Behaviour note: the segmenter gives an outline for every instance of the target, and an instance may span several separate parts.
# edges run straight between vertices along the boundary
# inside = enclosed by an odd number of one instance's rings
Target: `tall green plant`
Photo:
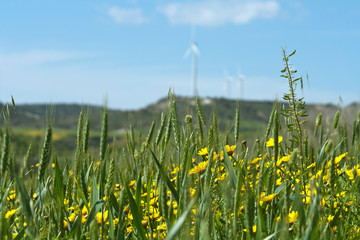
[[[297,97],[297,89],[299,82],[301,85],[301,89],[303,88],[303,84],[302,77],[296,77],[297,70],[293,68],[289,61],[290,57],[296,53],[295,49],[291,54],[287,55],[285,49],[282,49],[283,56],[284,68],[281,72],[282,73],[281,77],[288,79],[289,92],[284,94],[283,99],[288,102],[288,108],[284,108],[282,114],[285,118],[285,123],[290,135],[290,140],[293,144],[293,147],[298,147],[302,155],[303,151],[303,145],[304,131],[301,125],[307,120],[303,119],[308,116],[307,111],[305,106],[305,102],[303,97]]]

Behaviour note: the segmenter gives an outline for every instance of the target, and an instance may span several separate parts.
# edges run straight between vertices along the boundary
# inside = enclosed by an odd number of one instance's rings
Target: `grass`
[[[360,181],[359,151],[360,145],[360,118],[355,118],[352,132],[339,111],[330,125],[318,119],[311,131],[303,129],[303,124],[306,119],[306,109],[302,99],[297,97],[296,86],[301,80],[288,62],[292,54],[288,55],[284,52],[284,75],[289,83],[289,93],[284,95],[288,107],[275,103],[267,127],[251,146],[238,136],[247,125],[240,121],[238,108],[234,108],[233,121],[226,132],[219,131],[216,109],[209,115],[204,115],[199,99],[196,100],[196,110],[194,115],[189,114],[183,119],[179,118],[174,96],[169,94],[168,109],[164,111],[162,121],[154,122],[146,133],[130,127],[129,131],[119,136],[125,144],[110,140],[106,107],[103,112],[101,131],[97,133],[100,152],[89,151],[89,140],[92,133],[88,134],[86,124],[89,115],[84,112],[80,112],[77,131],[71,133],[77,148],[71,157],[62,160],[53,147],[58,133],[52,129],[52,119],[48,119],[47,130],[42,132],[43,140],[38,145],[41,150],[38,163],[29,164],[31,149],[19,157],[15,144],[10,139],[9,110],[3,109],[5,119],[1,138],[0,225],[0,239],[342,239],[360,239],[359,215]],[[21,157],[25,160],[20,166],[13,160]]]

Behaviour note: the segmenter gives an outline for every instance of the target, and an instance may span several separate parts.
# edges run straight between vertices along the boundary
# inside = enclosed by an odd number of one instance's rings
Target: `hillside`
[[[79,114],[82,108],[85,113],[89,111],[91,133],[90,138],[90,146],[96,149],[98,147],[99,133],[101,126],[101,121],[102,107],[98,106],[82,106],[78,104],[56,104],[54,116],[54,145],[57,150],[70,152],[74,149],[76,140],[76,131]],[[22,146],[24,153],[30,141],[36,144],[43,137],[47,113],[50,109],[49,105],[41,104],[25,104],[16,106],[16,113],[10,106],[11,124],[16,140]],[[131,125],[136,129],[146,134],[153,120],[159,120],[162,112],[167,112],[168,108],[167,98],[163,98],[157,102],[149,105],[143,109],[130,111],[125,111],[113,109],[109,109],[109,137],[110,141],[128,131]],[[263,134],[269,118],[272,109],[273,103],[269,101],[240,101],[240,138],[251,142],[256,138]],[[207,123],[211,120],[211,112],[214,107],[218,117],[218,123],[220,131],[229,131],[232,127],[234,120],[237,101],[221,98],[204,98],[201,100]],[[309,115],[308,120],[305,124],[305,128],[313,129],[316,116],[322,111],[324,122],[331,123],[334,115],[338,108],[332,104],[325,105],[315,104],[307,106]],[[196,122],[195,105],[194,99],[185,97],[177,97],[176,101],[180,124],[184,123],[184,118],[187,113],[193,115],[194,122]],[[355,103],[341,109],[343,120],[351,127],[354,119],[360,109],[360,105]],[[155,130],[159,127],[155,125]],[[5,106],[1,104],[2,109]],[[120,141],[124,141],[122,137]]]

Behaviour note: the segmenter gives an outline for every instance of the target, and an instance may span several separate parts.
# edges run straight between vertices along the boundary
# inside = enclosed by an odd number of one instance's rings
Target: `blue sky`
[[[136,0],[100,1],[56,1],[34,0],[22,1],[0,1],[0,102],[9,101],[12,95],[17,103],[78,103],[102,105],[106,95],[109,107],[123,109],[139,109],[167,95],[170,87],[180,96],[191,96],[191,58],[184,58],[184,54],[190,45],[192,36],[198,45],[200,53],[198,60],[198,90],[201,97],[217,97],[242,98],[250,100],[272,100],[280,97],[288,89],[286,80],[279,77],[282,66],[282,47],[286,47],[288,51],[298,50],[291,61],[303,77],[309,75],[309,84],[304,77],[304,90],[305,102],[338,104],[341,96],[344,105],[360,100],[360,82],[358,70],[360,66],[360,1],[242,0],[167,1],[163,0],[145,1]],[[244,80],[241,86],[237,80],[240,73]],[[231,77],[234,81],[226,85],[226,76]],[[240,86],[244,91],[241,96]]]

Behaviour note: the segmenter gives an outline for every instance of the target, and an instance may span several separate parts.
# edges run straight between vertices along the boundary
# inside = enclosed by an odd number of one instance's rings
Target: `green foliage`
[[[296,53],[295,49],[291,54],[287,55],[285,49],[283,49],[283,53],[284,69],[280,71],[282,73],[281,77],[286,78],[288,82],[289,92],[284,94],[283,99],[288,102],[288,108],[284,108],[282,114],[285,118],[285,122],[288,130],[288,132],[291,136],[290,140],[294,145],[294,146],[299,148],[302,154],[303,145],[303,131],[302,124],[306,121],[302,119],[308,116],[305,104],[304,98],[298,98],[296,92],[299,82],[303,87],[302,77],[296,77],[297,70],[292,68],[292,66],[289,62],[290,57]]]
[[[218,116],[229,114],[214,106],[202,106],[200,98],[195,99],[195,105],[184,114],[182,106],[173,95],[169,96],[167,107],[160,119],[153,118],[146,133],[131,125],[124,135],[118,135],[120,144],[116,141],[110,142],[112,114],[105,108],[97,121],[102,130],[97,132],[96,150],[89,148],[91,140],[89,109],[86,118],[81,112],[76,122],[79,127],[71,139],[76,147],[72,158],[55,155],[52,145],[57,132],[52,123],[47,125],[44,139],[38,138],[22,152],[17,150],[18,142],[12,141],[14,132],[10,126],[11,109],[3,109],[6,124],[2,130],[1,149],[0,204],[0,239],[212,239],[360,239],[359,218],[360,180],[359,151],[360,147],[359,118],[354,118],[352,142],[347,145],[347,126],[343,111],[336,113],[332,126],[322,119],[322,114],[305,129],[303,123],[307,111],[303,99],[296,97],[296,85],[302,82],[288,64],[290,56],[284,53],[284,75],[289,81],[289,93],[284,95],[290,107],[280,110],[280,103],[270,104],[268,110],[264,111],[268,120],[261,129],[262,137],[257,136],[254,144],[238,144],[244,137],[247,115],[241,113],[246,104],[238,105],[224,101],[231,110],[231,122],[224,124]],[[32,161],[32,152],[38,145],[41,151],[40,162]],[[18,165],[11,160],[19,156],[24,162]],[[20,114],[21,106],[16,106],[16,113]],[[195,124],[192,117],[193,112],[197,113]],[[155,136],[156,121],[160,123]],[[24,168],[17,172],[15,167]],[[309,134],[308,128],[315,133]],[[287,126],[282,128],[284,122]]]

